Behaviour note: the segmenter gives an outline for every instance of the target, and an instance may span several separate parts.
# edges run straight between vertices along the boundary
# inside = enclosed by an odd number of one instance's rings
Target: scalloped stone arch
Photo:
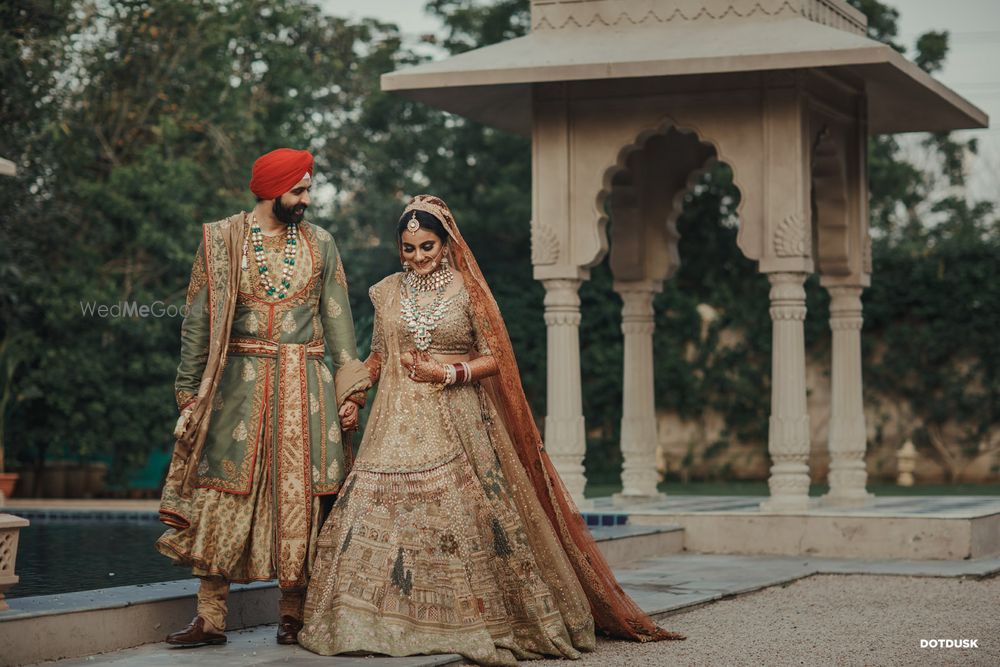
[[[672,129],[680,134],[692,137],[709,151],[709,156],[701,165],[692,165],[687,175],[685,185],[674,193],[668,215],[664,222],[671,249],[670,261],[673,269],[680,265],[676,245],[680,237],[675,224],[683,208],[683,200],[699,182],[702,176],[716,163],[721,162],[727,164],[733,172],[733,183],[739,193],[736,214],[742,223],[741,213],[745,199],[736,165],[723,152],[720,143],[709,137],[696,126],[689,123],[680,123],[666,115],[660,122],[637,133],[634,140],[619,149],[614,162],[602,171],[601,185],[594,200],[598,232],[602,240],[602,254],[596,258],[595,264],[603,259],[610,247],[607,231],[609,219],[607,206],[614,189],[614,180],[617,175],[629,170],[628,161],[633,154],[645,150],[650,140],[659,136],[667,137]]]

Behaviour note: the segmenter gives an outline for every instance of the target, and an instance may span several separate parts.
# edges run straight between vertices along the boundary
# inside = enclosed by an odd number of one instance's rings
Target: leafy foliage
[[[541,316],[543,289],[532,277],[530,262],[530,143],[378,90],[379,75],[422,59],[392,25],[370,20],[351,22],[325,15],[307,0],[15,0],[2,6],[0,154],[18,163],[19,176],[0,180],[0,192],[12,205],[0,211],[0,377],[8,378],[0,430],[11,458],[100,456],[114,460],[119,476],[142,464],[151,449],[167,446],[175,413],[171,389],[179,340],[179,318],[96,318],[82,315],[80,302],[181,304],[200,225],[251,205],[246,183],[252,159],[277,145],[309,147],[317,154],[318,201],[309,217],[334,232],[346,258],[358,334],[365,350],[373,319],[366,287],[399,267],[393,228],[407,196],[428,190],[448,201],[492,286],[508,323],[531,404],[539,417],[545,414],[545,327]],[[992,353],[998,346],[1000,232],[993,207],[952,195],[936,199],[942,182],[961,187],[964,155],[976,146],[943,135],[928,137],[926,147],[940,158],[938,173],[928,175],[902,159],[897,139],[877,136],[870,143],[872,227],[876,234],[874,284],[866,295],[866,374],[872,393],[909,400],[927,425],[961,419],[972,444],[996,422],[1000,382]],[[770,324],[767,311],[767,282],[737,250],[734,212],[739,197],[723,164],[688,195],[679,224],[682,267],[655,301],[657,404],[690,418],[710,407],[726,415],[728,431],[712,450],[723,451],[728,439],[765,444],[770,372]],[[606,262],[581,289],[584,397],[589,433],[588,473],[596,479],[616,472],[621,459],[616,444],[621,405],[620,303]],[[525,34],[529,15],[528,0],[431,0],[426,8],[444,21],[443,33],[425,39],[452,54]],[[812,355],[827,354],[826,294],[810,280],[806,337]],[[869,17],[869,34],[896,47],[898,12],[875,0],[852,0]],[[947,33],[928,33],[917,41],[914,60],[930,72],[938,69],[947,53]],[[705,328],[697,308],[707,303],[719,316]]]

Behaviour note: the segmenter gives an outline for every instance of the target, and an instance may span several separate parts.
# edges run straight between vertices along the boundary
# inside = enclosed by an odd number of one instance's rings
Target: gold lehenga
[[[373,349],[384,356],[379,390],[357,460],[317,540],[317,554],[306,606],[306,623],[298,638],[304,647],[322,654],[368,652],[398,655],[457,653],[483,664],[500,665],[544,655],[574,657],[594,647],[593,621],[586,598],[552,536],[533,541],[512,498],[515,493],[496,456],[492,440],[506,437],[491,399],[479,384],[443,388],[410,380],[399,369],[400,342],[409,337],[399,319],[400,273],[382,281],[370,290],[377,312]],[[433,351],[463,352],[476,346],[481,354],[489,353],[472,323],[467,291],[463,289],[449,301],[445,317],[435,330]],[[539,512],[532,520],[545,521]]]
[[[451,263],[463,278],[464,288],[432,335],[439,353],[461,353],[475,346],[479,354],[491,354],[499,373],[469,386],[437,387],[412,381],[400,369],[400,351],[414,346],[400,322],[400,273],[385,279],[370,291],[376,312],[373,348],[381,353],[382,369],[378,391],[355,466],[320,533],[299,642],[319,654],[367,652],[401,655],[456,652],[483,664],[511,664],[515,659],[550,655],[572,657],[595,647],[594,630],[638,642],[684,638],[661,628],[621,589],[546,453],[525,396],[505,323],[490,290],[448,207],[437,197],[419,195],[407,207],[431,212],[448,231]]]

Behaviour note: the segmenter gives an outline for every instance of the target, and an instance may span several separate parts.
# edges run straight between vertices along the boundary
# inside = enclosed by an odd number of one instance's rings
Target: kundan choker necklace
[[[445,288],[453,281],[454,275],[449,265],[445,263],[441,263],[437,269],[430,273],[422,276],[410,271],[404,274],[404,280],[408,286],[415,290],[422,292],[428,292],[442,288]]]
[[[297,247],[298,223],[291,223],[287,225],[283,262],[280,284],[280,289],[274,285],[267,266],[264,249],[264,235],[254,215],[251,224],[251,239],[260,277],[265,293],[269,296],[275,296],[279,299],[284,299],[291,284],[291,276],[294,269]]]

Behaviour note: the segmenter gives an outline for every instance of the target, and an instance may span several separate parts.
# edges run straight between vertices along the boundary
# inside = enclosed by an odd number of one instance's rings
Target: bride
[[[511,665],[519,659],[559,656],[574,658],[595,648],[595,628],[609,635],[641,641],[683,638],[656,626],[620,588],[547,456],[523,392],[507,331],[491,292],[447,205],[436,197],[420,195],[407,205],[396,230],[404,272],[388,276],[369,290],[376,312],[371,355],[366,363],[379,388],[357,458],[319,535],[299,643],[319,654],[374,653],[398,656],[454,652],[484,665]]]

